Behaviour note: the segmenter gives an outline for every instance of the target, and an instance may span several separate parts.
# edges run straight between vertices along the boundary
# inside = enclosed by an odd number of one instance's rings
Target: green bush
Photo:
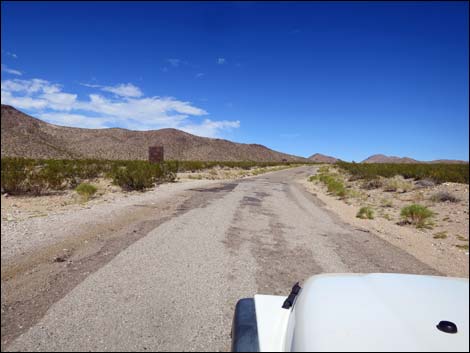
[[[93,185],[86,183],[82,183],[76,187],[75,190],[78,194],[82,196],[85,200],[87,200],[97,192],[97,188]]]
[[[343,197],[347,196],[346,195],[346,190],[344,185],[343,182],[337,179],[334,176],[330,175],[322,174],[320,175],[319,176],[319,180],[327,186],[327,188],[328,192],[336,196]]]
[[[12,194],[33,194],[37,195],[54,190],[61,190],[67,188],[72,189],[81,183],[99,177],[111,178],[115,184],[122,186],[125,190],[143,190],[161,182],[170,182],[176,179],[177,172],[186,171],[195,171],[212,168],[216,166],[234,168],[250,169],[254,167],[283,166],[295,165],[290,162],[265,162],[243,161],[229,161],[225,162],[215,161],[176,161],[170,160],[155,164],[142,160],[134,161],[112,160],[96,160],[92,159],[74,160],[35,159],[15,158],[5,157],[1,159],[1,185],[2,191]]]
[[[327,184],[328,192],[329,192],[339,197],[345,197],[346,195],[346,190],[344,185],[341,181],[334,179],[332,180],[330,180]]]
[[[344,170],[348,171],[351,175],[351,180],[364,179],[373,179],[379,176],[390,178],[399,175],[407,179],[412,178],[416,180],[428,179],[438,183],[446,182],[469,183],[469,164],[427,164],[423,163],[415,164],[377,163],[356,163],[338,162],[337,165]]]
[[[374,219],[374,213],[372,208],[368,207],[361,207],[356,216],[357,218],[366,219]]]
[[[400,215],[404,220],[408,221],[413,224],[417,227],[424,227],[427,225],[427,221],[435,214],[426,207],[418,204],[412,204],[412,205],[402,208]]]
[[[123,189],[127,191],[136,190],[142,191],[148,188],[153,187],[158,180],[163,174],[159,164],[153,164],[141,161],[127,162],[126,165],[117,165],[112,172],[113,183],[120,186]]]

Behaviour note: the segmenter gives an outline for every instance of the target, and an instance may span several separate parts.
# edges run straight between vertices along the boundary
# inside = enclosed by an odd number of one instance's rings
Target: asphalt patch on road
[[[159,226],[170,219],[183,214],[195,208],[204,208],[213,201],[222,197],[239,185],[235,183],[228,183],[216,187],[192,189],[187,190],[189,196],[172,204],[165,203],[159,204],[135,204],[129,212],[129,219],[112,220],[108,225],[98,227],[91,232],[85,232],[81,235],[73,237],[23,256],[7,266],[2,266],[1,327],[1,350],[3,351],[13,340],[39,321],[51,306],[65,296],[87,277],[105,265],[121,252]]]
[[[221,186],[210,188],[197,188],[189,189],[189,191],[194,191],[206,193],[210,193],[227,192],[231,191],[239,184],[235,183],[228,183]]]

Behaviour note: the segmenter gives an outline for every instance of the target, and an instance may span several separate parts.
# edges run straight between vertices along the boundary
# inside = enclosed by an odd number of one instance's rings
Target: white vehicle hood
[[[278,319],[270,318],[266,320],[267,308],[262,309],[261,297],[255,297],[257,313],[259,307],[264,311],[258,318],[261,350],[294,351],[469,351],[469,283],[467,279],[428,276],[385,274],[353,275],[321,275],[312,277],[305,283],[292,311],[286,317],[285,309],[276,310]],[[457,325],[458,332],[454,334],[445,333],[437,329],[436,325],[442,320],[451,321]],[[271,344],[267,344],[267,332],[262,327],[267,321],[271,327],[279,327],[285,332],[271,333]]]

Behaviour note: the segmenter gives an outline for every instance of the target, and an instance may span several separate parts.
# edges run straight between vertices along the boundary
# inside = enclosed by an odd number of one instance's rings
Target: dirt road
[[[79,246],[66,260],[42,264],[40,259],[22,269],[12,262],[5,263],[10,272],[2,272],[2,312],[6,317],[2,322],[2,340],[4,350],[77,351],[91,350],[114,351],[207,351],[228,350],[233,309],[237,299],[258,293],[287,295],[294,283],[315,274],[329,272],[395,272],[425,274],[438,274],[435,270],[420,262],[409,254],[370,234],[340,222],[335,216],[323,209],[319,201],[305,191],[299,181],[311,174],[314,167],[301,167],[237,181],[205,184],[180,191],[163,201],[149,197],[139,203],[139,214],[124,222],[124,212],[115,216],[127,225],[101,231],[101,250],[80,256]],[[44,283],[53,283],[55,289],[48,287],[35,296],[12,299],[26,286],[45,287]],[[47,275],[42,282],[34,284],[35,273],[41,273],[41,265],[51,271],[56,268],[55,276]],[[87,242],[93,243],[96,239],[88,235]],[[137,212],[135,207],[127,209],[128,213]],[[32,315],[36,307],[42,315]],[[47,295],[52,299],[46,302],[41,298]],[[139,225],[138,231],[131,230]]]

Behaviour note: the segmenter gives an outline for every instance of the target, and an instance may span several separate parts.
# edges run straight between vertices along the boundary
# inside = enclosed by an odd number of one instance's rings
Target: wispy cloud
[[[221,57],[217,59],[217,64],[221,65],[226,63],[226,59],[225,58],[221,58]]]
[[[79,99],[77,94],[64,91],[62,85],[54,83],[41,79],[10,79],[1,81],[1,97],[2,103],[12,105],[29,113],[52,123],[60,125],[90,128],[119,127],[140,130],[158,129],[168,127],[177,128],[200,136],[217,137],[223,131],[239,127],[240,121],[217,121],[205,118],[201,123],[193,120],[195,118],[208,115],[205,110],[196,106],[189,102],[179,100],[173,97],[144,97],[140,88],[130,83],[113,86],[107,86],[92,84],[82,84],[93,90],[85,99]],[[100,91],[115,93],[112,97],[101,96]]]
[[[206,74],[202,73],[198,73],[194,76],[197,78],[201,78]]]
[[[6,54],[11,57],[15,59],[18,59],[18,55],[17,55],[14,53],[7,51]]]
[[[205,119],[201,124],[191,125],[191,124],[181,127],[181,130],[194,134],[202,136],[211,137],[217,137],[220,130],[228,130],[240,127],[240,121],[213,121],[209,119]]]
[[[16,54],[8,51],[4,51],[2,50],[3,53],[6,53],[4,54],[15,59],[19,58],[18,57]]]
[[[71,114],[60,112],[50,112],[48,113],[41,113],[37,114],[37,117],[43,120],[45,120],[53,124],[67,126],[77,127],[98,128],[106,128],[111,122],[109,119],[97,117],[89,117],[84,115],[78,114]]]
[[[136,86],[130,83],[124,84],[120,84],[113,86],[107,86],[94,84],[90,84],[82,83],[81,85],[92,88],[98,88],[102,90],[103,91],[113,93],[118,96],[125,97],[141,97],[143,94],[139,87]]]
[[[1,71],[4,72],[15,75],[21,76],[22,74],[22,72],[21,71],[9,68],[6,65],[2,64],[1,65]]]
[[[182,64],[182,60],[180,59],[174,58],[170,58],[166,60],[171,66],[176,67],[180,66]]]

